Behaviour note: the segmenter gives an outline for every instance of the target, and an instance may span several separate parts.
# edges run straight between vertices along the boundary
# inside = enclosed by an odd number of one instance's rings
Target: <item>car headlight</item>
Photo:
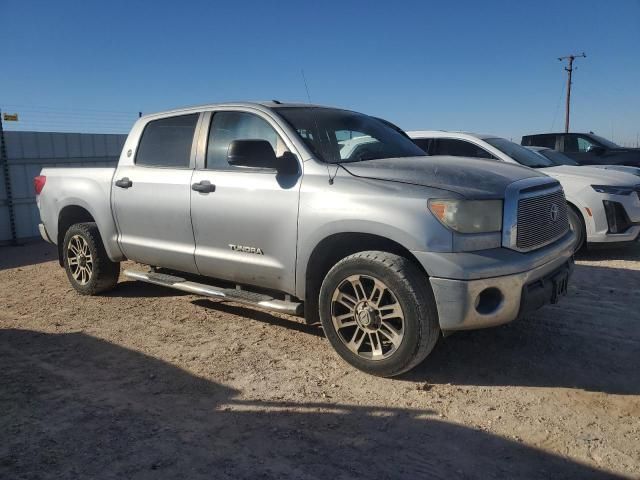
[[[596,192],[601,193],[615,195],[630,195],[640,187],[636,186],[620,186],[598,185],[590,185]]]
[[[428,204],[429,209],[438,220],[448,228],[460,233],[481,233],[498,232],[502,230],[503,207],[503,200],[447,200],[429,200]]]

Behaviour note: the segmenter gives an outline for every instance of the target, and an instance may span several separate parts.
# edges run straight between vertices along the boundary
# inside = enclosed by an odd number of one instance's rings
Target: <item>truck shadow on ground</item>
[[[236,304],[225,303],[220,301],[214,301],[207,299],[197,299],[191,302],[197,306],[251,319],[260,322],[279,327],[281,327],[319,337],[325,337],[324,332],[319,324],[309,325],[303,322],[296,321],[296,319],[282,318],[265,311],[242,307]]]
[[[103,296],[115,298],[138,298],[169,297],[176,297],[188,295],[186,293],[178,290],[139,281],[131,280],[125,280],[118,283],[116,288],[103,294]]]
[[[0,445],[0,478],[340,478],[550,478],[614,478],[611,474],[494,435],[435,419],[430,411],[373,408],[325,403],[294,404],[240,400],[238,391],[193,375],[170,364],[84,334],[49,334],[23,330],[0,330],[0,426],[6,437]]]

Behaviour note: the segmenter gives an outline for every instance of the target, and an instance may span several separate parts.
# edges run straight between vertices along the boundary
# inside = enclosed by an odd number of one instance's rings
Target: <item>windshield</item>
[[[273,109],[279,114],[295,129],[305,143],[320,160],[329,163],[341,163],[388,158],[424,156],[424,152],[407,137],[386,122],[366,115],[343,110],[318,107],[281,107]]]
[[[532,168],[541,168],[555,166],[551,161],[524,147],[502,138],[489,138],[484,140],[491,145],[496,148],[522,165]]]
[[[548,159],[556,166],[564,165],[573,166],[579,166],[580,164],[562,153],[555,150],[549,149],[545,149],[543,150],[537,150],[538,153],[542,155]]]
[[[603,146],[609,148],[621,148],[621,147],[613,142],[598,135],[592,134],[588,135],[590,137],[601,144]]]

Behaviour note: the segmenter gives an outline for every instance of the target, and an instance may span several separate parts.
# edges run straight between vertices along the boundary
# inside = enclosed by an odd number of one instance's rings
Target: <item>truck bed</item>
[[[58,225],[64,215],[69,214],[71,209],[75,209],[75,214],[85,211],[89,218],[96,222],[102,236],[106,251],[112,259],[119,259],[122,255],[117,244],[117,231],[111,208],[111,184],[116,168],[44,168],[39,175],[46,176],[46,183],[37,199],[37,203],[40,210],[40,216],[48,237],[53,243],[58,243]]]

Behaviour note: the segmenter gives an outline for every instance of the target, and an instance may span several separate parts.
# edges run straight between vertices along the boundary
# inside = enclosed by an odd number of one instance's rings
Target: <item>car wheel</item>
[[[574,253],[576,253],[583,248],[585,244],[586,234],[586,230],[584,222],[579,213],[573,207],[569,206],[568,211],[568,217],[571,230],[575,233],[576,239],[574,246]]]
[[[435,300],[426,276],[414,263],[404,257],[389,253],[376,251],[366,251],[351,255],[338,262],[327,274],[320,289],[319,308],[321,322],[326,336],[339,355],[350,364],[370,374],[387,377],[404,373],[422,362],[435,346],[440,332]]]
[[[65,234],[63,246],[63,260],[68,279],[76,291],[83,295],[94,295],[111,289],[116,285],[120,270],[120,264],[110,260],[106,252],[97,227],[95,223],[79,223],[71,226]]]

